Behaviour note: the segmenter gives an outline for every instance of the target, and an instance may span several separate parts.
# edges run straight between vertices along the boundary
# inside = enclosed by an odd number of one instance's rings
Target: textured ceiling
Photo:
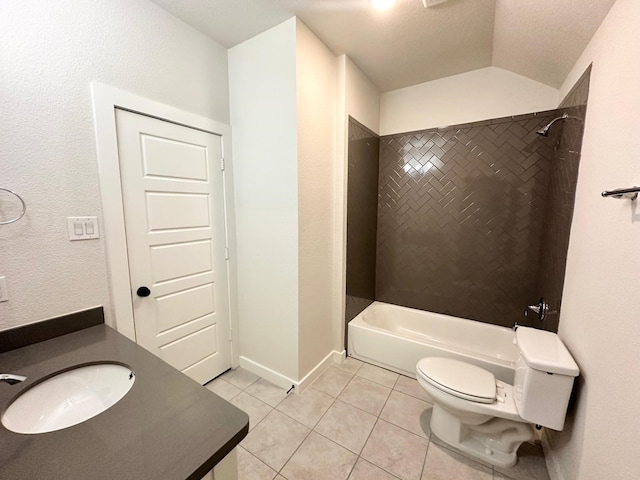
[[[387,91],[492,65],[498,66],[557,88],[561,83],[606,15],[614,0],[452,0],[424,10],[421,0],[399,0],[391,10],[380,12],[371,8],[367,0],[151,0],[155,3],[226,47],[231,47],[296,15],[337,55],[346,53],[381,91]]]
[[[493,57],[493,65],[506,69],[554,87],[559,88],[584,49],[604,19],[615,0],[537,0],[533,1],[513,0],[497,0],[496,5]]]

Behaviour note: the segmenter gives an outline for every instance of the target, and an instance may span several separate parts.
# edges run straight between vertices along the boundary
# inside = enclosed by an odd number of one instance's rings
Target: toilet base
[[[466,418],[470,423],[462,423],[458,416],[436,403],[433,408],[430,424],[431,430],[436,436],[444,442],[472,457],[495,466],[507,468],[514,466],[517,462],[517,450],[523,442],[531,440],[534,435],[533,426],[525,423],[477,414],[476,418]]]

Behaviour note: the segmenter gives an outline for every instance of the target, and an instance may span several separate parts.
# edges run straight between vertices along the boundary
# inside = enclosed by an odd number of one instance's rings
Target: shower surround
[[[553,142],[534,133],[557,115],[554,111],[382,137],[381,142],[377,248],[376,300],[506,326],[519,322],[525,305],[534,303],[540,250],[542,241],[551,163],[554,157]]]
[[[560,309],[589,86],[589,68],[556,110],[386,136],[380,138],[351,118],[349,124],[349,141],[346,323],[351,320],[374,300],[509,327],[517,323],[557,332],[559,314],[550,314],[542,323],[535,314],[524,317],[524,308],[544,297],[553,311]],[[535,131],[567,112],[572,118],[554,123],[547,138],[539,136]],[[373,196],[374,179],[377,183],[377,206]],[[376,253],[372,253],[372,242],[376,243]]]

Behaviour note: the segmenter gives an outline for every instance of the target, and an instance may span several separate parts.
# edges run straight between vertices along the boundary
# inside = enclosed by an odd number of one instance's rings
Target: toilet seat
[[[420,360],[417,365],[417,373],[428,383],[440,390],[456,397],[473,402],[487,404],[493,403],[496,399],[496,381],[494,375],[490,372],[474,365],[452,359],[437,357],[428,357]]]

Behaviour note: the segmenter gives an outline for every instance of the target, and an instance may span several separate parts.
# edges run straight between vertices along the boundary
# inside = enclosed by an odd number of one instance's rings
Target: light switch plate
[[[9,300],[9,296],[7,288],[6,279],[3,275],[0,278],[0,302],[5,302]]]
[[[67,217],[68,225],[69,238],[71,241],[82,240],[87,240],[100,238],[98,220],[96,216],[89,216],[85,217]]]

